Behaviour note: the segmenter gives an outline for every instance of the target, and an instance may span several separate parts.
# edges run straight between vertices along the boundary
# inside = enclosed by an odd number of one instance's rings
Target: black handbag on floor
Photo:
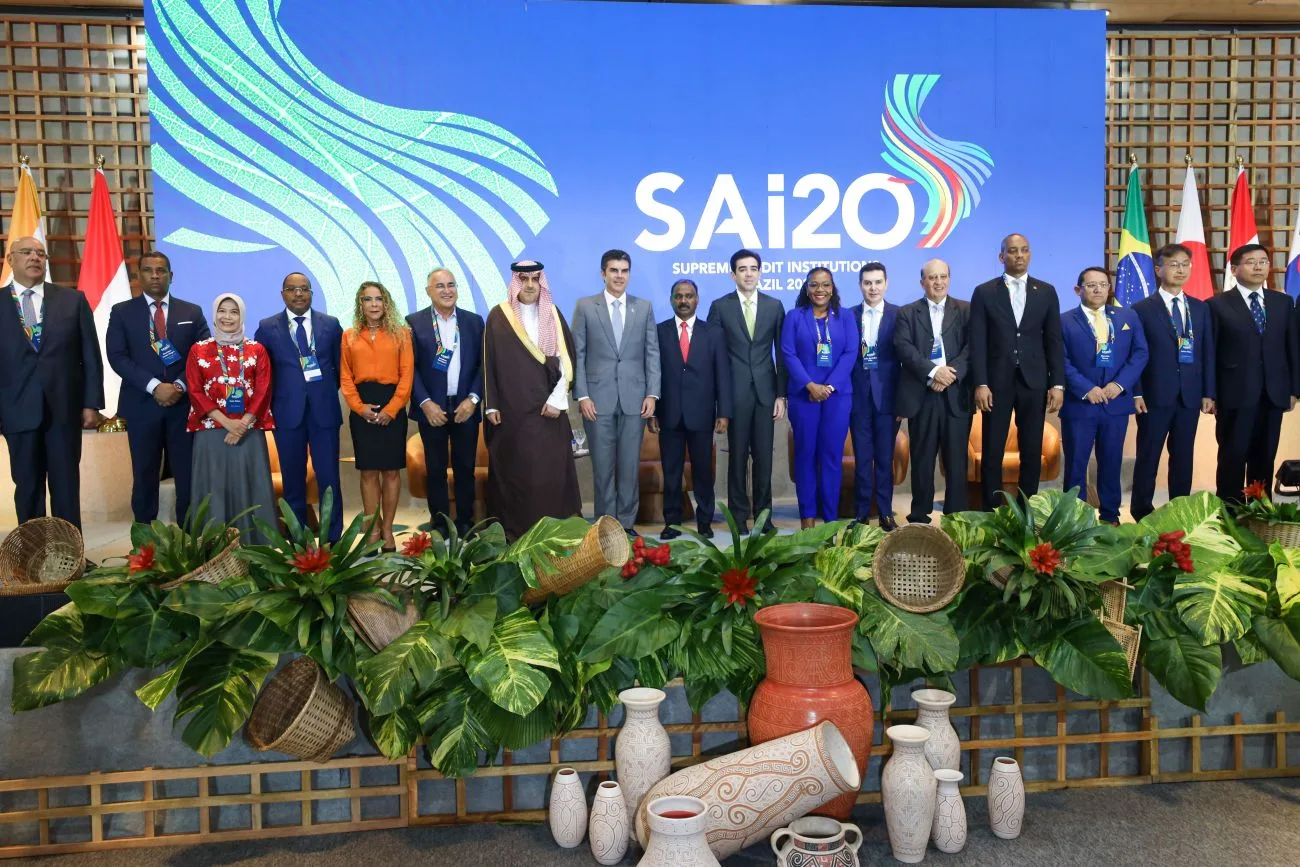
[[[1290,496],[1300,495],[1300,460],[1285,460],[1277,472],[1275,490],[1278,493]]]

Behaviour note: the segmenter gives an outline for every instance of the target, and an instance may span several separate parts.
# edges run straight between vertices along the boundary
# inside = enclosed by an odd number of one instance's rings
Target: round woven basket
[[[407,602],[404,611],[398,611],[382,600],[372,595],[355,595],[348,598],[348,619],[362,640],[377,654],[404,633],[419,620],[420,615],[413,602]]]
[[[252,746],[261,751],[273,750],[306,760],[324,762],[355,736],[352,700],[337,686],[330,683],[317,663],[308,657],[299,657],[288,664],[270,679],[259,693],[245,728],[245,737]]]
[[[1285,548],[1300,548],[1300,524],[1290,523],[1271,524],[1265,521],[1254,519],[1248,519],[1243,522],[1247,528],[1257,535],[1265,544],[1279,543]]]
[[[236,556],[236,552],[240,545],[238,528],[231,527],[227,531],[228,546],[206,563],[179,578],[161,585],[162,589],[172,589],[188,581],[197,581],[217,585],[231,577],[247,577],[249,573],[248,564]]]
[[[71,523],[60,518],[42,517],[29,520],[8,534],[0,545],[0,596],[28,595],[61,591],[84,572],[85,565],[83,541],[80,531]]]
[[[626,533],[618,521],[610,516],[601,516],[588,531],[582,541],[569,556],[552,560],[558,569],[548,574],[538,574],[538,587],[527,591],[522,598],[526,605],[542,601],[549,595],[563,595],[581,586],[607,568],[624,566],[630,556],[630,546]]]
[[[874,579],[881,596],[898,608],[915,613],[928,613],[942,608],[954,598],[964,583],[966,567],[960,548],[945,532],[938,528],[922,524],[910,524],[902,526],[886,535],[875,551],[873,562]]]

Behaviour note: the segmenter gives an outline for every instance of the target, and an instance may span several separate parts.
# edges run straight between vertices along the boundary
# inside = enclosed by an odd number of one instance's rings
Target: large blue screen
[[[894,302],[919,297],[918,268],[932,256],[950,261],[956,297],[998,272],[998,242],[1011,231],[1030,237],[1034,274],[1068,292],[1078,270],[1103,258],[1105,16],[1092,12],[483,0],[149,0],[148,22],[156,234],[174,264],[176,293],[205,302],[226,289],[244,294],[254,317],[279,310],[279,279],[293,269],[307,272],[317,287],[317,306],[348,319],[359,282],[379,278],[409,310],[425,305],[425,274],[447,265],[460,279],[462,305],[483,311],[503,298],[511,259],[540,258],[566,316],[579,296],[600,291],[599,256],[609,247],[632,253],[632,293],[653,299],[661,319],[670,315],[669,288],[679,274],[697,280],[704,304],[732,288],[726,260],[741,245],[757,250],[765,260],[764,288],[791,306],[807,269],[829,263],[846,298],[857,300],[857,268],[868,259],[887,263]]]

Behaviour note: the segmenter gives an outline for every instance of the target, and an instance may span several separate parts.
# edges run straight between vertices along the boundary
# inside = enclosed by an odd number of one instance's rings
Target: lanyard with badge
[[[935,331],[930,356],[931,361],[938,362],[943,360],[943,349],[941,333],[942,329],[943,307],[936,308],[939,315],[938,327],[936,330],[935,315],[936,309],[931,307],[931,316],[932,330]]]
[[[1189,365],[1194,363],[1194,331],[1190,314],[1190,309],[1185,309],[1181,316],[1176,317],[1171,314],[1171,318],[1174,322],[1175,332],[1179,335],[1177,340],[1178,350],[1178,364],[1183,365]],[[1184,329],[1178,326],[1185,325],[1185,334],[1181,333]],[[1183,322],[1176,321],[1181,318],[1185,321]]]
[[[241,341],[239,349],[237,376],[231,376],[226,363],[224,347],[217,346],[217,356],[222,372],[217,381],[225,386],[227,391],[224,411],[226,415],[232,418],[242,416],[245,412],[245,381],[243,377],[244,365],[244,345]]]
[[[1106,340],[1100,344],[1097,348],[1095,360],[1096,367],[1101,368],[1110,368],[1114,366],[1114,350],[1115,334],[1113,320],[1108,314],[1105,319],[1107,319],[1108,331]]]
[[[865,370],[873,370],[879,368],[878,332],[876,336],[876,342],[868,343],[867,330],[865,320],[870,313],[868,308],[868,312],[864,312],[864,322],[862,330],[863,337],[861,346],[862,362],[862,368]]]
[[[314,382],[322,379],[322,374],[316,353],[314,329],[308,345],[307,355],[303,355],[295,334],[293,342],[299,358],[301,368],[306,382]]]
[[[33,325],[27,325],[16,289],[16,283],[10,282],[11,296],[15,305],[19,321],[27,338],[34,348],[39,351],[43,332],[43,323],[38,322]],[[41,302],[43,309],[43,298]]]
[[[450,347],[445,346],[442,340],[440,322],[441,317],[435,311],[434,316],[434,324],[435,354],[432,363],[434,370],[444,372],[448,370],[459,344],[459,325],[458,318],[453,313],[452,320],[455,327],[452,343]]]
[[[814,318],[814,323],[817,335],[816,358],[816,366],[820,368],[828,368],[832,366],[829,320],[829,314],[823,319]],[[823,323],[826,328],[823,333]]]
[[[184,360],[174,345],[167,336],[158,334],[154,317],[149,316],[149,325],[150,342],[153,349],[165,366],[169,367]],[[149,302],[152,304],[157,302]]]

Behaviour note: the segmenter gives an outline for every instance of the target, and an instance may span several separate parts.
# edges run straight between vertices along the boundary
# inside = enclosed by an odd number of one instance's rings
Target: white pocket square
[[[173,324],[177,325],[192,325],[194,321],[190,320],[184,320],[186,321],[180,321]]]

